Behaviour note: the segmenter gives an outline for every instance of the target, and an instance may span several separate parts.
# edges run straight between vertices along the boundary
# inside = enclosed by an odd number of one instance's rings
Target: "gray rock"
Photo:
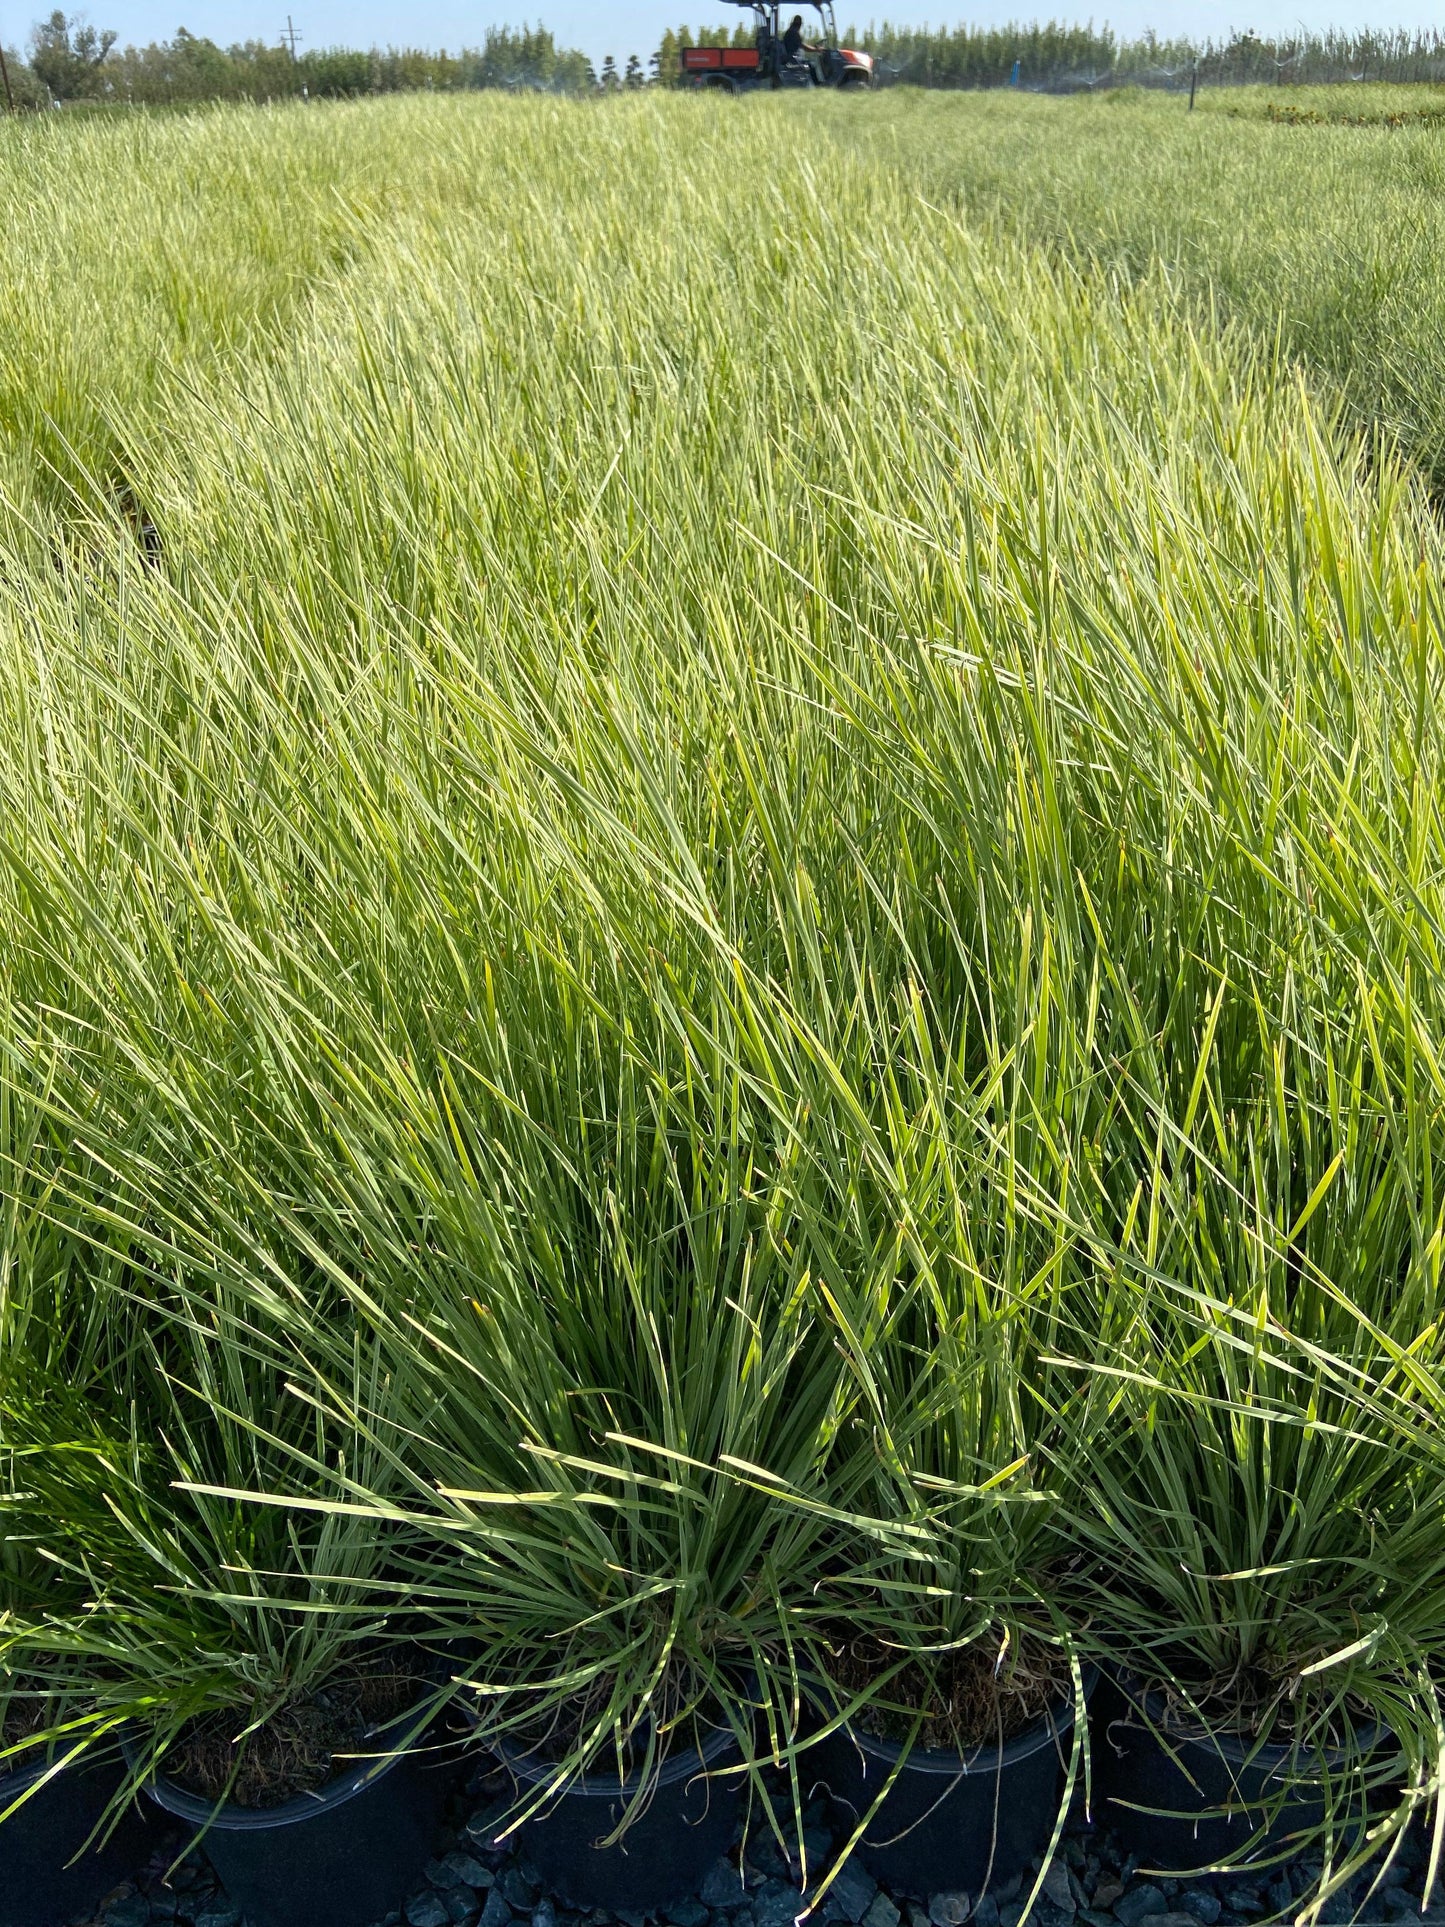
[[[163,1885],[151,1891],[147,1896],[151,1921],[156,1922],[169,1920],[175,1918],[178,1908],[178,1896]]]
[[[878,1891],[869,1905],[862,1918],[862,1927],[898,1927],[901,1916],[899,1908],[884,1892]]]
[[[1024,1913],[1024,1902],[1018,1898],[1004,1904],[1000,1909],[999,1915],[1000,1927],[1018,1927]]]
[[[1045,1895],[1041,1894],[1035,1906],[1032,1918],[1038,1927],[1074,1927],[1075,1916],[1073,1912],[1067,1912],[1058,1906]]]
[[[1169,1911],[1162,1914],[1149,1916],[1150,1927],[1176,1927],[1188,1927],[1195,1918],[1192,1914],[1175,1911]]]
[[[1271,1912],[1282,1913],[1290,1908],[1294,1895],[1288,1872],[1282,1872],[1271,1881],[1266,1889],[1265,1897]]]
[[[1141,1883],[1126,1890],[1114,1904],[1113,1911],[1116,1920],[1124,1927],[1134,1927],[1147,1918],[1167,1911],[1165,1899],[1158,1887],[1148,1883]]]
[[[1207,1888],[1200,1886],[1191,1889],[1184,1894],[1181,1904],[1182,1910],[1190,1914],[1205,1927],[1215,1927],[1222,1910],[1222,1904],[1218,1896]]]
[[[709,1910],[699,1899],[686,1898],[664,1909],[663,1918],[671,1927],[706,1927],[710,1917]]]
[[[961,1890],[938,1892],[929,1898],[928,1919],[933,1927],[959,1927],[969,1919],[972,1910],[970,1896]]]
[[[490,1888],[494,1883],[495,1875],[471,1854],[461,1851],[453,1851],[444,1856],[440,1864],[447,1876],[447,1885],[461,1885],[480,1890]]]
[[[550,1898],[544,1897],[536,1905],[531,1916],[531,1927],[557,1927],[557,1916],[554,1904]]]
[[[107,1927],[146,1927],[150,1917],[150,1903],[144,1895],[138,1892],[132,1892],[117,1899],[106,1909],[103,1917]]]
[[[750,1901],[746,1901],[729,1915],[719,1917],[720,1923],[725,1920],[728,1927],[755,1927],[752,1905]]]
[[[833,1843],[831,1829],[814,1824],[805,1826],[802,1835],[802,1843],[810,1869],[816,1869],[827,1861],[831,1853]]]
[[[501,1884],[504,1896],[513,1912],[529,1914],[537,1899],[536,1885],[518,1865],[512,1865],[501,1878]]]
[[[839,1872],[825,1898],[825,1906],[831,1903],[834,1918],[856,1924],[861,1922],[878,1889],[876,1882],[857,1859],[849,1859]]]
[[[457,1927],[471,1927],[471,1923],[476,1919],[481,1902],[479,1894],[464,1886],[454,1886],[444,1890],[442,1896],[451,1922]]]
[[[908,1927],[930,1927],[928,1915],[924,1909],[915,1903],[910,1903],[907,1910]]]
[[[489,1892],[480,1917],[481,1927],[508,1927],[512,1917],[511,1911],[501,1887],[494,1885]]]
[[[754,1897],[753,1910],[756,1927],[789,1927],[806,1904],[799,1890],[776,1879],[769,1879]]]
[[[1125,1881],[1111,1875],[1101,1878],[1096,1884],[1093,1896],[1093,1906],[1100,1910],[1110,1910],[1125,1891]]]
[[[999,1927],[999,1903],[993,1894],[985,1894],[979,1898],[972,1915],[972,1927]]]
[[[747,1843],[746,1856],[747,1863],[766,1878],[785,1876],[789,1871],[789,1857],[785,1849],[770,1830],[765,1831],[760,1828],[751,1833]]]
[[[428,1887],[409,1898],[405,1906],[405,1916],[411,1927],[450,1927],[450,1914],[443,1898],[434,1888]]]
[[[738,1868],[728,1859],[720,1859],[710,1868],[701,1885],[699,1898],[710,1909],[730,1909],[740,1907],[746,1898],[743,1878]]]
[[[1068,1866],[1062,1859],[1054,1859],[1043,1875],[1042,1892],[1064,1915],[1072,1915],[1078,1909]]]
[[[1262,1911],[1261,1889],[1259,1883],[1236,1883],[1222,1891],[1223,1904],[1237,1913],[1247,1916]]]
[[[1094,1907],[1085,1907],[1080,1909],[1077,1917],[1078,1921],[1085,1923],[1085,1927],[1117,1927],[1113,1914]]]

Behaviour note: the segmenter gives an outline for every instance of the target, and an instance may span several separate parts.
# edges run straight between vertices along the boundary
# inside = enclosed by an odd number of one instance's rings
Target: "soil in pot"
[[[433,1683],[415,1664],[381,1662],[340,1677],[303,1700],[281,1708],[253,1733],[236,1738],[246,1720],[234,1709],[207,1715],[187,1724],[160,1764],[163,1776],[185,1790],[214,1802],[222,1799],[248,1811],[276,1808],[302,1795],[318,1792],[359,1753],[375,1750],[375,1736],[403,1717],[424,1698]]]
[[[166,1810],[195,1827],[229,1897],[254,1927],[364,1927],[399,1905],[442,1839],[448,1793],[461,1765],[456,1750],[427,1735],[407,1743],[412,1726],[434,1683],[421,1668],[390,1665],[362,1668],[271,1719],[239,1749],[232,1738],[243,1716],[197,1721],[183,1731],[150,1784],[151,1796]]]
[[[1349,1769],[1346,1748],[1303,1749],[1292,1739],[1270,1739],[1270,1713],[1279,1708],[1279,1695],[1237,1680],[1225,1691],[1190,1693],[1191,1704],[1175,1692],[1150,1686],[1121,1668],[1108,1684],[1096,1707],[1094,1762],[1098,1816],[1116,1828],[1125,1847],[1153,1872],[1189,1874],[1228,1860],[1244,1865],[1273,1861],[1297,1851],[1324,1818],[1328,1779]],[[1355,1753],[1374,1745],[1379,1734],[1372,1728],[1355,1734]],[[1293,1721],[1287,1708],[1272,1729],[1289,1734]]]
[[[746,1773],[736,1735],[720,1709],[681,1720],[668,1732],[661,1760],[645,1766],[646,1739],[627,1758],[607,1753],[524,1825],[524,1849],[552,1889],[574,1907],[646,1913],[696,1895],[709,1868],[734,1843]],[[522,1801],[536,1796],[589,1723],[586,1704],[572,1703],[556,1719],[500,1741],[498,1749]],[[626,1828],[615,1841],[610,1838],[626,1818]]]
[[[976,1898],[1011,1883],[1047,1842],[1057,1817],[1074,1713],[1069,1667],[1062,1655],[1042,1642],[1027,1642],[1011,1657],[988,1639],[899,1672],[851,1722],[806,1752],[799,1764],[806,1781],[825,1786],[848,1833],[875,1806],[922,1712],[917,1738],[864,1832],[858,1851],[871,1874],[890,1890],[921,1897],[943,1890],[965,1891]],[[897,1651],[857,1641],[840,1646],[832,1666],[834,1694],[844,1701],[897,1663]]]
[[[107,1833],[102,1823],[122,1783],[124,1767],[117,1745],[101,1745],[46,1779],[54,1754],[39,1748],[0,1765],[0,1813],[4,1813],[31,1788],[30,1796],[0,1826],[0,1927],[54,1927],[88,1913],[144,1859],[148,1848],[144,1812],[132,1802]],[[0,1729],[0,1744],[8,1748],[46,1725],[44,1710],[38,1701],[13,1703]]]

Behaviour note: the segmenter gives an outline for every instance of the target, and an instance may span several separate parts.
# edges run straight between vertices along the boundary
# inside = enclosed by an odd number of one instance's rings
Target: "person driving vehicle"
[[[786,60],[790,62],[796,61],[804,55],[815,53],[817,49],[808,44],[804,38],[803,19],[800,14],[794,16],[783,37],[782,45]]]

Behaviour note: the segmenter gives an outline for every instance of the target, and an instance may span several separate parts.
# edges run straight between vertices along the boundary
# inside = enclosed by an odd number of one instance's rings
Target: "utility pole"
[[[3,81],[8,109],[11,113],[15,113],[15,105],[8,68],[4,54],[3,45],[0,45],[0,77],[3,77]]]
[[[1195,105],[1195,100],[1198,72],[1198,62],[1196,57],[1192,65],[1191,70],[1189,104],[1189,111],[1193,112]]]
[[[288,13],[286,28],[280,36],[281,43],[289,47],[291,57],[294,63],[296,59],[296,45],[299,39],[304,37],[294,26],[292,18]]]

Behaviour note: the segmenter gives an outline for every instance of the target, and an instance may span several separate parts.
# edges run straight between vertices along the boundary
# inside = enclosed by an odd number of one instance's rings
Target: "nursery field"
[[[1327,376],[1326,392],[1362,431],[1380,427],[1426,466],[1437,484],[1445,477],[1445,265],[1445,88],[1368,86],[1202,89],[1193,115],[1181,97],[1131,89],[1064,99],[996,92],[966,99],[906,90],[882,95],[837,128],[906,172],[923,191],[1025,240],[1134,282],[1163,268],[1203,323],[1217,314],[1245,323],[1263,350],[1277,347]]]
[[[848,1734],[893,1763],[854,1797],[865,1858],[910,1759],[998,1759],[1042,1722],[1059,1758],[1019,1863],[1046,1846],[1076,1790],[1128,1825],[1194,1800],[1137,1858],[1164,1868],[1311,1852],[1299,1915],[1421,1841],[1433,1877],[1445,1746],[1445,827],[1442,823],[1445,356],[1441,132],[1185,113],[1180,100],[943,99],[898,93],[866,101],[438,99],[0,126],[0,1344],[0,1867],[37,1771],[126,1735],[128,1775],[253,1814],[326,1787],[339,1761],[410,1747],[439,1708],[515,1760],[519,1821],[582,1775],[623,1787],[624,1826],[688,1748],[726,1742],[796,1800],[754,1810],[794,1848],[802,1912],[832,1879],[803,1825],[809,1791]],[[1125,1726],[1233,1759],[1233,1790],[1131,1778],[1086,1692]],[[1008,1871],[1004,1848],[937,1880],[974,1898]]]

